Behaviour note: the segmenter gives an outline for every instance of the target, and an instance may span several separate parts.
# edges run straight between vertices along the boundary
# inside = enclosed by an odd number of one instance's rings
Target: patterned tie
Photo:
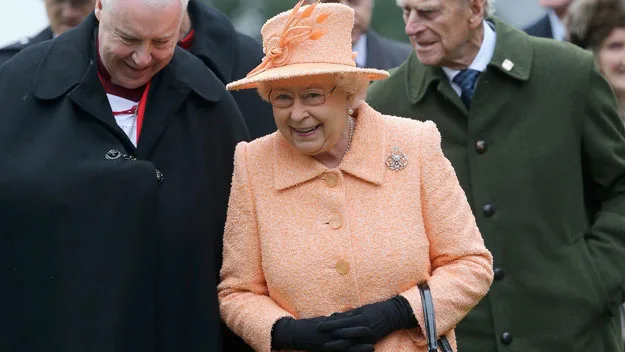
[[[480,74],[480,71],[472,69],[463,69],[453,78],[453,82],[461,87],[461,94],[460,98],[467,108],[468,109],[470,108],[472,99],[474,95],[476,83]]]

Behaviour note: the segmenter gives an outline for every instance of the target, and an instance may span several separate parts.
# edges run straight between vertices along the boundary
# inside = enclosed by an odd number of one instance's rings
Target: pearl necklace
[[[355,119],[350,115],[348,115],[348,117],[350,128],[349,132],[348,141],[345,151],[345,154],[349,151],[353,137],[355,131],[356,123]]]

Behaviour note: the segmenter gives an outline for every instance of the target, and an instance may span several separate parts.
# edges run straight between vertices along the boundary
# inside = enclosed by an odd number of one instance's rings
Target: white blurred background
[[[44,8],[43,0],[0,0],[0,47],[20,39],[25,36],[31,36],[37,33],[47,26],[47,19]]]

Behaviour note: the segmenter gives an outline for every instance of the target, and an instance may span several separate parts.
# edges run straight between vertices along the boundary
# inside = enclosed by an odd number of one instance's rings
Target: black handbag
[[[418,286],[420,290],[421,297],[424,315],[424,328],[427,340],[428,352],[454,352],[446,336],[441,336],[437,341],[434,306],[431,294],[430,289],[427,283],[423,283]]]

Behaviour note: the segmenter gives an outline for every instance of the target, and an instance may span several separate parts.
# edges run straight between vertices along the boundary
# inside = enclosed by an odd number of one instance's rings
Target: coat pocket
[[[573,242],[574,247],[578,251],[579,257],[583,262],[586,269],[585,272],[589,280],[595,300],[601,312],[607,312],[609,308],[608,306],[609,296],[607,291],[591,255],[583,233],[579,233]]]

